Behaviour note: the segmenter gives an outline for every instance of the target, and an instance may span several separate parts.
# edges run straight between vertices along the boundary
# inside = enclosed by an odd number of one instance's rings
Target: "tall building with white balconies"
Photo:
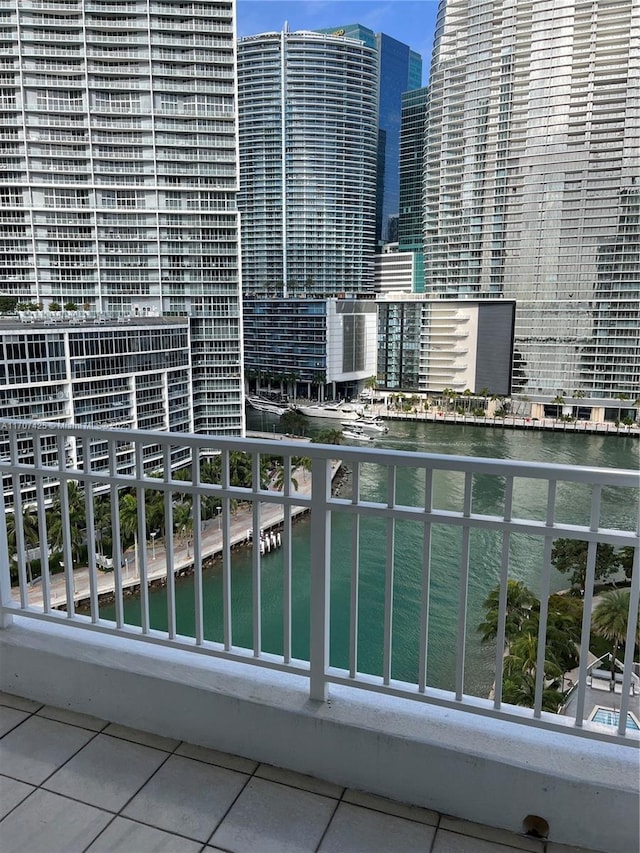
[[[238,223],[236,210],[237,160],[234,4],[229,0],[203,0],[194,6],[164,0],[120,2],[80,0],[13,0],[0,5],[0,295],[47,307],[52,302],[116,317],[159,314],[190,317],[194,425],[198,431],[237,434],[243,427]]]
[[[539,0],[527,2],[448,0],[439,9],[427,106],[424,157],[425,195],[425,285],[428,293],[452,296],[503,296],[517,300],[513,390],[531,396],[638,397],[640,392],[640,115],[640,7],[632,0]]]

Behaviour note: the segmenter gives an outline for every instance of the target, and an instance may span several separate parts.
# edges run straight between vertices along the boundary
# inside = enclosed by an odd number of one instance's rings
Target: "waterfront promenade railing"
[[[640,590],[638,519],[640,473],[631,471],[310,444],[288,439],[276,441],[69,426],[0,420],[4,523],[0,523],[0,625],[7,627],[16,615],[120,635],[132,641],[154,643],[306,676],[311,699],[325,701],[332,683],[547,728],[638,745],[637,733],[627,723],[634,691],[633,658]],[[590,629],[598,544],[634,548],[623,677],[614,694],[619,724],[609,730],[589,722],[587,704]],[[578,674],[570,718],[543,711],[552,546],[560,538],[588,543]],[[515,542],[538,567],[536,593],[540,599],[533,708],[516,707],[502,701],[508,581],[518,574],[513,557]],[[466,689],[470,637],[477,641],[477,626],[469,623],[469,588],[475,582],[474,555],[480,548],[493,552],[499,589],[493,699],[471,695]],[[434,555],[444,550],[455,568],[456,602],[453,690],[434,687],[430,676],[433,659],[434,580],[439,569]],[[264,648],[262,599],[263,559],[258,543],[261,530],[277,530],[282,547],[281,640],[277,654]],[[348,631],[339,655],[343,665],[332,664],[332,593],[336,570],[330,542],[337,523],[348,528],[346,595]],[[379,672],[363,672],[360,622],[364,600],[363,580],[374,558],[379,568],[374,580],[383,591],[377,629],[381,647]],[[234,630],[233,547],[252,542],[250,647],[239,645]],[[309,618],[308,661],[294,656],[293,600],[300,575],[307,579]],[[177,629],[176,574],[193,571],[194,637],[180,635]],[[211,640],[202,582],[206,571],[221,572],[220,641]],[[105,590],[98,531],[105,523],[111,527],[113,566],[106,585],[115,605],[113,621],[101,617],[100,598]],[[163,508],[162,561],[149,551],[149,505],[160,494]],[[166,585],[166,630],[154,627],[149,604],[149,582],[160,577]],[[399,595],[415,596],[410,641],[394,629]],[[298,513],[310,513],[310,548],[304,557],[293,548],[293,523]],[[124,604],[128,585],[139,586],[139,625],[126,624]],[[411,677],[396,675],[404,641],[414,645],[416,663]],[[30,578],[30,563],[35,557],[29,526],[35,518],[42,578],[35,584]],[[171,466],[186,448],[192,461],[187,479]],[[239,460],[249,461],[249,485],[234,485]],[[350,475],[340,490],[332,488],[338,461]],[[186,502],[190,509],[187,536],[175,523]],[[134,517],[124,518],[121,501],[124,494],[133,496]],[[418,581],[409,592],[402,583],[409,562]],[[615,505],[629,507],[623,524],[611,522]],[[98,503],[108,507],[108,521],[97,519]],[[372,538],[379,543],[374,557],[363,545]],[[131,537],[138,544],[134,549],[122,547]],[[530,496],[537,493],[537,509],[532,512]],[[413,489],[404,488],[409,473]],[[64,583],[56,584],[56,567]]]

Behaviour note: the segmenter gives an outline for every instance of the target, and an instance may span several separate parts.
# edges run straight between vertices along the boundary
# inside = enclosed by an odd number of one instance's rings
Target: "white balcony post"
[[[330,473],[331,463],[329,459],[314,458],[312,464],[312,490],[310,540],[310,694],[311,700],[326,701],[328,697],[328,687],[325,677],[329,662],[329,616],[331,528],[330,515],[327,503],[330,496],[331,478]]]
[[[6,509],[4,495],[0,495],[0,503],[1,507],[0,518],[0,629],[9,627],[11,625],[13,618],[11,614],[3,609],[11,604],[12,598],[11,593],[10,570],[10,565],[8,545],[6,525]],[[20,511],[21,507],[20,503],[16,502],[16,512]]]

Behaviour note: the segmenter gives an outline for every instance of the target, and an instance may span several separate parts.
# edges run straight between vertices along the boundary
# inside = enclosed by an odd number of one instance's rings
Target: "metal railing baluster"
[[[502,691],[504,668],[504,661],[506,645],[506,623],[508,596],[509,564],[510,546],[511,539],[509,529],[505,526],[502,531],[501,568],[499,586],[499,603],[498,622],[496,638],[496,654],[494,692],[494,709],[499,710],[502,703]],[[508,477],[505,484],[504,507],[503,517],[506,524],[511,521],[512,514],[514,481],[513,477]]]
[[[387,520],[386,541],[384,607],[383,648],[382,680],[384,685],[389,685],[391,680],[392,662],[393,601],[395,545],[395,519],[390,515]],[[390,510],[396,507],[396,467],[389,465],[387,475],[387,482],[388,494],[387,505]]]
[[[358,659],[358,635],[359,601],[360,548],[360,524],[361,518],[359,513],[355,513],[352,518],[351,539],[350,595],[349,649],[349,674],[351,678],[355,678],[357,673]],[[352,505],[357,506],[360,499],[360,467],[358,463],[353,466],[352,477]]]
[[[425,472],[424,504],[425,518],[423,525],[422,569],[421,586],[419,644],[418,691],[423,694],[426,690],[428,671],[429,614],[430,604],[432,524],[430,518],[433,507],[433,471],[430,467]]]
[[[462,534],[460,554],[460,566],[458,620],[457,625],[455,687],[456,700],[461,702],[464,692],[464,678],[466,643],[466,625],[468,594],[469,564],[470,552],[470,524],[466,520],[471,518],[473,475],[470,471],[465,476],[463,507],[463,516],[465,520],[462,529]]]

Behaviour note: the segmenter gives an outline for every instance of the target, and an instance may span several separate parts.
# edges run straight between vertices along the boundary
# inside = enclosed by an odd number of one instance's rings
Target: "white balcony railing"
[[[12,531],[18,583],[10,585],[11,558],[4,524],[0,524],[0,627],[18,616],[122,636],[133,642],[155,644],[305,677],[312,700],[327,700],[330,684],[384,694],[526,725],[625,744],[638,744],[638,733],[626,725],[637,681],[632,665],[640,585],[637,513],[640,478],[639,472],[307,444],[291,440],[273,441],[85,427],[0,420],[0,463],[7,528]],[[540,601],[537,672],[543,673],[551,576],[551,548],[561,538],[588,542],[582,630],[572,717],[543,712],[544,678],[537,676],[533,709],[512,706],[502,702],[507,586],[513,571],[513,540],[520,536],[543,555],[537,584]],[[597,545],[635,548],[624,668],[616,698],[620,721],[610,734],[586,719],[585,703],[589,671],[589,644]],[[95,536],[86,536],[87,566],[74,569],[73,520],[65,483],[76,482],[84,494],[83,526],[96,531],[96,494],[109,496],[114,554],[124,554],[119,502],[125,490],[137,495],[136,542],[148,542],[145,504],[149,491],[163,493],[165,533],[162,561],[146,546],[138,547],[134,564],[116,559],[111,576],[99,572]],[[263,644],[262,559],[260,548],[252,548],[251,639],[248,649],[237,642],[232,601],[236,582],[232,568],[232,547],[247,540],[249,531],[278,528],[282,543],[281,653],[266,652]],[[476,538],[497,543],[500,596],[496,651],[492,666],[496,689],[492,700],[470,695],[465,689],[469,646],[476,627],[468,624],[469,587],[474,582],[473,553]],[[454,686],[450,692],[430,685],[433,604],[434,542],[444,535],[457,568]],[[360,556],[364,539],[376,528],[383,544],[380,551],[383,604],[376,629],[381,643],[381,671],[364,673],[358,666],[363,651],[358,629],[364,567]],[[406,561],[421,565],[412,633],[418,651],[414,682],[394,678],[397,600]],[[332,665],[332,530],[346,527],[348,576],[344,579],[348,628],[340,655],[346,666]],[[207,639],[202,565],[214,554],[221,556],[222,641]],[[294,578],[305,577],[309,592],[309,661],[295,658],[292,625]],[[16,497],[36,510],[42,566],[41,582],[34,586],[28,580],[28,548],[22,512],[15,512]],[[177,630],[175,575],[192,569],[194,580],[193,615],[195,637],[181,636]],[[153,628],[149,602],[149,582],[160,577],[167,587],[167,630]],[[187,494],[191,499],[192,541],[182,544],[174,530],[177,499]],[[310,512],[308,553],[294,562],[293,521],[302,512]],[[251,456],[252,487],[232,486],[232,467],[236,450]],[[127,587],[140,585],[140,626],[126,624],[123,608]],[[629,524],[611,528],[608,514],[613,496],[636,509]],[[351,473],[351,496],[331,493],[338,457]],[[261,462],[276,456],[282,461],[282,486],[264,482]],[[58,535],[64,573],[56,577],[50,572],[48,547]],[[204,508],[214,498],[222,510],[214,532],[203,530]],[[492,482],[497,496],[490,505],[475,506],[478,482]],[[171,468],[187,451],[192,460],[191,480],[177,480]],[[115,603],[115,621],[102,618],[98,600],[108,586]],[[202,466],[213,458],[220,459],[219,482],[201,482]],[[419,500],[408,498],[398,476],[403,471],[418,479]],[[408,556],[402,549],[409,527],[419,532],[420,548]],[[57,497],[63,536],[55,533],[46,510]],[[581,522],[566,521],[566,506],[581,501]],[[534,491],[543,500],[544,512],[531,513],[529,498]],[[378,470],[383,496],[371,493],[371,471]],[[293,482],[292,474],[303,455],[309,462]],[[77,612],[76,601],[88,601],[88,614]]]

